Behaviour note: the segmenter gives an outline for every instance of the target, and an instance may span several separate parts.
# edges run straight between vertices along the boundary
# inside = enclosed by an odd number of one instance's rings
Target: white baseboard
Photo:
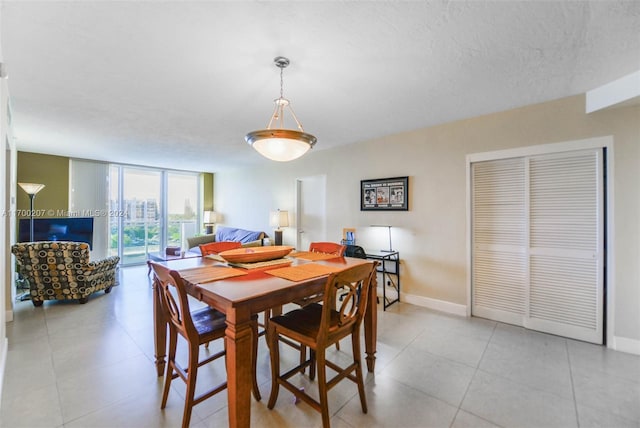
[[[463,317],[467,317],[467,309],[466,305],[463,305],[441,300],[420,296],[405,293],[401,293],[401,301],[415,305]]]
[[[627,338],[623,337],[615,336],[613,338],[613,344],[612,349],[619,351],[629,353],[637,355],[640,355],[640,340]]]
[[[5,313],[5,322],[9,322],[13,321],[13,310],[6,310]]]
[[[0,401],[2,400],[3,384],[6,367],[7,354],[8,350],[8,339],[5,337],[2,343],[0,354]]]

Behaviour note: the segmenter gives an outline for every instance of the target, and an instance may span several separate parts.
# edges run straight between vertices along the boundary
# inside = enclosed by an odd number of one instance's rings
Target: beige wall
[[[386,137],[331,150],[317,150],[292,163],[272,163],[265,167],[215,174],[215,207],[223,215],[223,224],[268,231],[268,211],[277,208],[295,210],[295,178],[325,174],[327,178],[327,240],[340,240],[342,227],[356,227],[358,243],[366,248],[384,248],[384,239],[380,240],[379,232],[367,226],[374,224],[392,224],[394,248],[400,250],[402,261],[402,292],[420,298],[434,299],[467,306],[466,219],[466,154],[612,135],[614,139],[615,237],[615,336],[640,341],[640,168],[640,106],[617,108],[585,115],[584,95],[568,98]],[[410,176],[410,212],[360,212],[359,207],[359,187],[361,179]],[[285,244],[295,244],[295,224],[285,230]],[[322,147],[322,135],[317,146]]]
[[[18,152],[18,182],[24,182],[45,184],[45,187],[34,197],[34,211],[46,210],[42,217],[57,217],[59,213],[66,213],[69,208],[69,158],[65,157],[25,152]],[[20,188],[17,194],[17,206],[19,211],[28,211],[30,206],[29,196]]]

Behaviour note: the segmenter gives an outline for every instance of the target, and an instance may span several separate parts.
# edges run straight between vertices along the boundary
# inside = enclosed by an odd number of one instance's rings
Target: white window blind
[[[86,160],[70,159],[70,185],[69,210],[76,215],[94,218],[93,244],[91,254],[91,260],[98,260],[107,256],[109,234],[108,227],[109,214],[108,195],[108,164]]]
[[[471,165],[472,193],[472,311],[474,315],[596,343],[602,343],[603,315],[603,177],[601,148],[571,152],[478,162]]]

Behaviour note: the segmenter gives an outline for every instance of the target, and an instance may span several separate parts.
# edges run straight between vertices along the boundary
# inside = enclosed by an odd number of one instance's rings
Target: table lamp
[[[392,252],[396,251],[392,249],[391,230],[392,225],[371,225],[371,227],[384,227],[388,228],[389,244],[389,249],[387,250],[380,250],[383,252]]]
[[[289,227],[288,216],[288,211],[282,211],[278,209],[278,210],[270,213],[270,224],[272,227],[276,227],[276,230],[274,231],[275,245],[282,245],[283,241],[282,236],[282,232],[281,227]]]
[[[204,211],[203,216],[203,221],[205,228],[205,233],[208,234],[212,234],[213,232],[213,227],[216,222],[217,218],[217,213],[213,211]]]

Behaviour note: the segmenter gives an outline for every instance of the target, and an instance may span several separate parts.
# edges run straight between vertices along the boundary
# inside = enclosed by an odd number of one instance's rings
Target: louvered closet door
[[[533,329],[596,343],[603,342],[603,178],[601,149],[481,162],[471,164],[472,192],[472,314]]]
[[[523,319],[526,315],[527,275],[525,196],[525,163],[523,158],[510,159],[473,163],[472,169],[472,311],[474,315],[523,326]]]
[[[603,194],[601,149],[584,151],[535,157],[529,159],[530,193],[530,255],[529,316],[525,325],[534,329],[601,344],[603,337]]]

